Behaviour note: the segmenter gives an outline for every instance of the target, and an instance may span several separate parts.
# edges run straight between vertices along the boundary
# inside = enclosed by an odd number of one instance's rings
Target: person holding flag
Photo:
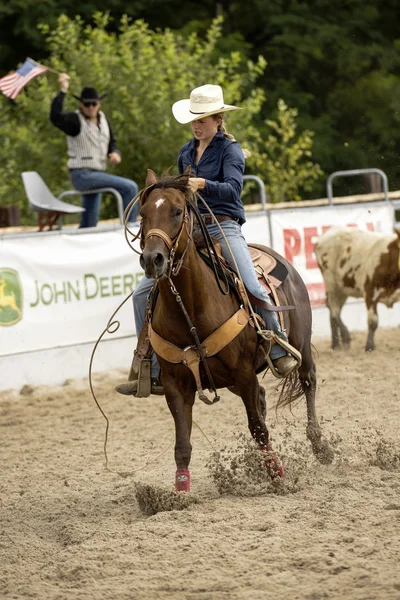
[[[118,165],[121,161],[121,155],[109,121],[101,109],[101,100],[106,94],[100,96],[94,87],[83,87],[80,97],[73,95],[79,102],[79,109],[74,112],[63,112],[63,106],[64,100],[70,84],[70,76],[66,73],[60,73],[59,77],[60,91],[52,101],[50,115],[50,119],[53,124],[67,134],[68,156],[68,167],[74,188],[82,192],[104,187],[111,187],[120,191],[125,209],[130,201],[138,192],[138,186],[135,181],[106,173],[107,159],[113,164]],[[80,228],[96,226],[100,214],[101,193],[82,195],[82,205],[86,210],[81,217]],[[130,227],[138,226],[137,219],[139,203],[133,209],[130,215]]]

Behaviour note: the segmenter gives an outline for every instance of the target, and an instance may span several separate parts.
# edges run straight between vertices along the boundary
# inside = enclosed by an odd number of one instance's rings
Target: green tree
[[[400,82],[399,36],[397,23],[398,5],[397,0],[349,0],[340,3],[321,0],[306,2],[274,0],[266,3],[262,0],[250,0],[254,9],[255,19],[242,25],[246,28],[245,38],[253,40],[253,52],[261,52],[268,61],[268,71],[259,81],[261,87],[268,86],[268,98],[263,110],[272,111],[278,99],[283,97],[288,104],[299,108],[298,126],[315,131],[313,155],[327,173],[341,169],[379,167],[387,172],[392,187],[400,185],[398,106],[397,93]],[[347,179],[334,184],[337,190],[346,193],[364,191]],[[313,189],[319,195],[325,194],[324,181]]]
[[[116,173],[134,179],[143,187],[147,168],[151,168],[159,173],[175,166],[178,149],[191,137],[191,129],[180,125],[172,118],[171,109],[173,102],[187,96],[191,89],[208,81],[221,84],[229,102],[239,104],[244,110],[230,114],[229,124],[238,140],[253,151],[254,161],[257,156],[252,119],[260,110],[265,94],[254,84],[266,65],[264,59],[244,64],[238,53],[231,53],[229,57],[216,57],[215,48],[221,33],[221,22],[217,19],[210,28],[206,39],[201,41],[194,32],[186,38],[169,30],[152,32],[144,21],[130,22],[126,16],[122,18],[118,34],[107,31],[109,15],[98,13],[95,17],[95,26],[85,25],[80,18],[70,19],[62,15],[55,30],[43,25],[42,31],[46,38],[50,53],[49,64],[58,71],[67,71],[71,77],[71,92],[78,95],[83,85],[94,85],[102,92],[109,93],[102,106],[112,124],[123,155],[121,166],[113,169]],[[23,210],[23,218],[27,220],[25,197],[20,179],[20,173],[25,170],[37,170],[55,194],[70,187],[66,165],[66,135],[53,127],[49,120],[50,102],[58,90],[57,77],[50,73],[36,78],[19,97],[15,105],[4,97],[0,97],[0,126],[3,142],[0,148],[0,200],[3,204],[20,203]],[[76,101],[68,94],[65,109],[76,109]]]
[[[258,141],[259,151],[255,160],[255,167],[266,182],[266,188],[271,202],[283,202],[289,200],[301,200],[300,191],[310,192],[316,182],[323,174],[320,166],[311,161],[313,140],[313,132],[306,130],[297,135],[297,122],[298,110],[294,108],[289,108],[281,98],[278,103],[276,120],[267,119],[265,123],[270,132],[264,140],[258,134]]]
[[[185,38],[195,31],[201,40],[217,13],[224,16],[223,35],[219,37],[214,52],[229,58],[232,49],[256,62],[259,54],[268,59],[268,70],[258,80],[258,86],[268,92],[268,99],[262,107],[258,124],[263,136],[269,133],[264,121],[275,109],[279,98],[284,98],[287,104],[299,108],[297,121],[300,128],[311,129],[315,132],[313,155],[327,173],[339,169],[378,166],[387,172],[392,187],[400,185],[400,141],[397,100],[400,81],[400,63],[398,23],[398,0],[348,0],[344,2],[284,0],[205,0],[200,3],[196,0],[115,0],[108,0],[107,7],[114,20],[108,20],[107,31],[117,31],[121,15],[125,13],[134,19],[143,18],[152,29],[169,27],[176,30],[181,29]],[[75,0],[8,0],[0,4],[0,74],[12,68],[28,54],[36,58],[48,56],[49,48],[43,46],[36,24],[43,19],[54,29],[58,15],[64,13],[72,17],[79,13],[86,24],[93,25],[93,13],[104,6],[99,0],[91,0],[84,4]],[[314,191],[318,196],[325,192],[321,179]],[[337,183],[338,187],[347,186],[347,179]]]

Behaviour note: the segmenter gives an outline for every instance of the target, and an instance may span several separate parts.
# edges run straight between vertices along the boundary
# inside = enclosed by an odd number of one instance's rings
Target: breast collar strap
[[[238,311],[211,334],[200,344],[198,349],[194,346],[188,346],[182,349],[161,337],[154,331],[150,321],[148,327],[148,335],[152,347],[157,354],[167,361],[173,363],[182,363],[189,368],[192,373],[195,380],[199,397],[205,404],[212,404],[219,400],[219,396],[217,396],[215,387],[213,381],[209,382],[215,393],[214,401],[209,400],[203,390],[201,383],[199,367],[201,360],[206,367],[205,360],[209,357],[215,356],[224,348],[245,328],[249,321],[249,313],[241,306]]]

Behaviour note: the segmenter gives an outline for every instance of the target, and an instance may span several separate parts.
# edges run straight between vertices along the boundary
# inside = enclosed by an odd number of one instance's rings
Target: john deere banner
[[[114,231],[73,235],[65,234],[6,237],[0,239],[0,355],[6,355],[75,344],[95,340],[106,326],[111,315],[123,299],[134,290],[143,275],[137,255],[128,247],[121,229]],[[130,299],[117,316],[121,321],[121,327],[114,336],[134,335],[132,303]]]
[[[104,232],[98,231],[82,234],[60,233],[10,237],[0,237],[0,355],[10,355],[95,341],[106,326],[110,316],[127,295],[135,289],[143,274],[139,264],[139,257],[127,245],[122,229]],[[298,269],[306,284],[314,307],[325,303],[325,293],[321,275],[315,259],[314,248],[318,236],[330,226],[338,224],[364,228],[384,233],[391,233],[393,225],[393,209],[390,204],[377,204],[271,211],[272,239],[270,243],[267,217],[263,215],[252,216],[248,214],[243,230],[248,241],[271,245]],[[135,334],[131,299],[116,316],[121,322],[121,328],[114,334],[115,338]]]

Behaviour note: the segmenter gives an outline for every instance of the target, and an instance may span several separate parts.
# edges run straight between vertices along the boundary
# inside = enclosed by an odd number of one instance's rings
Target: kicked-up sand
[[[276,414],[277,381],[267,375],[268,424],[274,446],[287,467],[284,481],[272,482],[261,467],[249,434],[242,400],[224,390],[220,402],[211,408],[197,401],[194,408],[193,452],[191,465],[192,493],[177,495],[174,491],[174,423],[163,398],[134,399],[116,394],[113,386],[126,378],[125,370],[94,375],[95,394],[110,422],[107,447],[109,463],[106,470],[103,449],[106,422],[94,402],[86,380],[69,380],[61,387],[27,387],[0,393],[1,470],[0,485],[0,599],[165,600],[315,600],[326,599],[371,600],[400,600],[400,329],[381,329],[376,334],[377,351],[364,353],[365,333],[354,334],[351,351],[331,352],[328,340],[316,339],[318,379],[317,409],[325,436],[335,451],[335,460],[327,467],[316,462],[305,434],[306,420],[305,400]]]

